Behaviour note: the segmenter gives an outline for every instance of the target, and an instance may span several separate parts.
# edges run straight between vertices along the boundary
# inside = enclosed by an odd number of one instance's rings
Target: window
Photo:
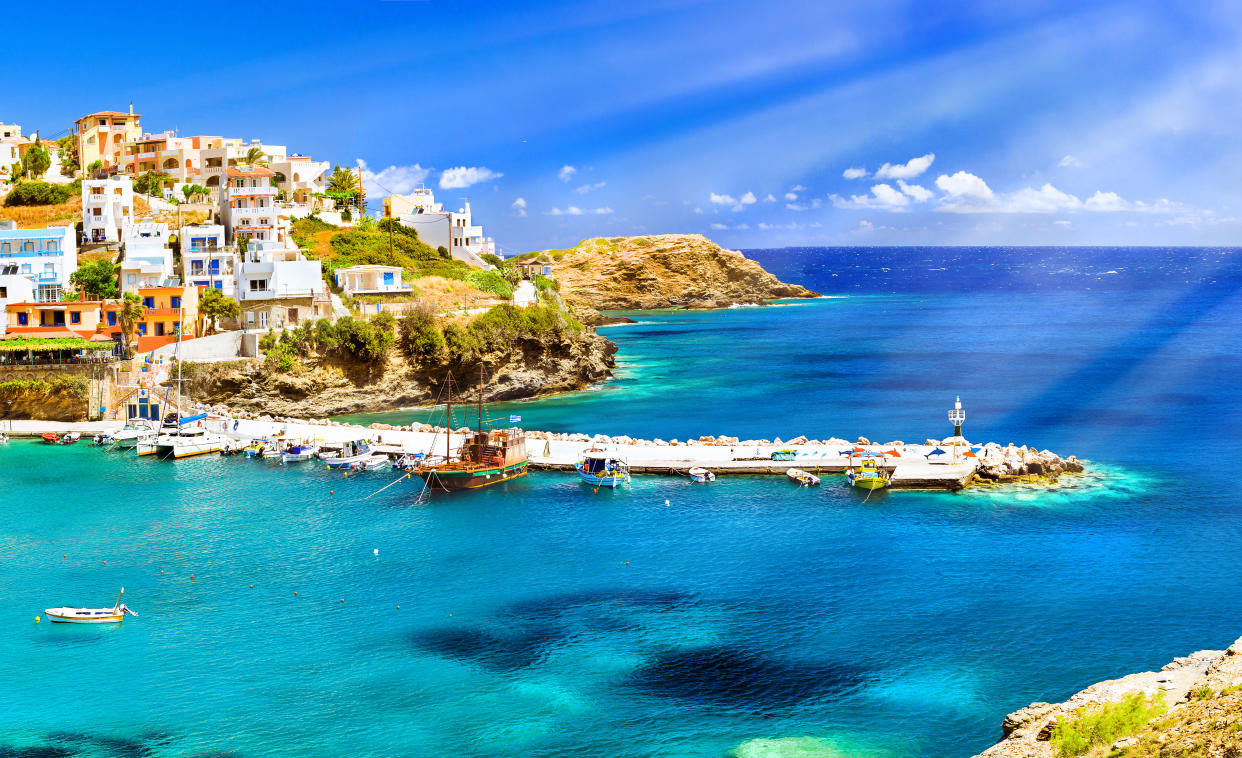
[[[45,246],[45,250],[51,252],[58,252],[58,240],[48,240]]]
[[[165,336],[165,326],[164,322],[156,322],[154,332],[155,330],[155,336]]]
[[[107,314],[109,326],[115,326],[117,323],[117,313],[114,311],[109,311]]]
[[[22,248],[23,252],[35,252],[35,244],[33,240],[27,240],[22,243]]]
[[[0,252],[5,253],[12,253],[12,243],[8,242],[3,242],[5,243],[0,243]]]
[[[95,208],[91,210],[93,211],[93,215],[98,221],[102,216],[102,208]]]
[[[28,314],[24,313],[17,313],[18,325],[23,326],[28,325]]]
[[[31,264],[26,263],[21,265],[20,274],[32,274]]]
[[[142,303],[145,308],[154,308],[155,306],[153,297],[143,297]]]
[[[104,195],[104,187],[91,187],[90,195]]]
[[[81,313],[77,311],[70,312],[70,322],[74,324],[81,324]]]
[[[195,260],[190,262],[190,273],[193,275],[202,275],[204,268],[202,261]]]
[[[214,284],[214,288],[221,291],[223,290],[223,282],[221,281],[216,281]]]
[[[7,299],[7,288],[5,287],[0,287],[0,299]]]
[[[126,282],[128,287],[132,287],[136,285],[137,279],[137,275],[133,274],[127,274],[126,278]]]
[[[177,309],[181,307],[181,297],[177,296],[170,297],[170,308]]]
[[[147,324],[144,322],[139,323],[137,328],[137,332],[139,336],[146,336],[147,332]]]
[[[46,263],[44,266],[43,275],[46,278],[55,276],[55,268],[54,264],[50,263]]]
[[[261,291],[267,289],[267,279],[252,279],[249,283],[249,289],[252,291]]]
[[[201,287],[205,287],[209,286],[208,281],[204,280],[195,280],[191,283],[195,286]]]

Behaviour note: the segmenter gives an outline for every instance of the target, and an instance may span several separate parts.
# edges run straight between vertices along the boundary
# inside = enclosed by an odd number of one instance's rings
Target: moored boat
[[[375,453],[367,457],[354,462],[350,468],[355,471],[372,470],[378,470],[388,468],[390,464],[390,460],[386,454],[379,453]]]
[[[601,487],[615,488],[630,481],[630,476],[628,463],[605,450],[596,448],[584,451],[582,458],[575,466],[576,470],[583,482],[596,488]]]
[[[211,453],[219,453],[231,440],[224,435],[208,431],[199,424],[206,418],[205,413],[180,419],[176,432],[159,435],[154,442],[155,454],[162,459],[179,459]]]
[[[889,473],[879,465],[874,454],[862,454],[858,463],[846,469],[846,478],[849,485],[860,489],[873,490],[881,489],[889,485]],[[853,463],[853,455],[850,462]]]
[[[480,375],[477,429],[466,440],[454,455],[452,449],[452,402],[451,375],[447,383],[445,455],[443,459],[432,459],[425,456],[409,471],[423,480],[431,490],[446,492],[487,487],[526,475],[529,465],[525,444],[525,432],[515,427],[500,429],[484,429],[483,378],[481,368]]]
[[[716,477],[714,473],[707,469],[702,467],[697,466],[689,469],[689,476],[694,482],[705,483],[714,482]]]
[[[332,453],[321,453],[320,457],[324,460],[328,469],[347,469],[352,468],[354,464],[370,457],[373,452],[369,442],[365,440],[357,440],[350,442],[346,442],[341,448],[340,452],[332,457],[326,457]]]
[[[81,437],[80,433],[71,431],[62,433],[58,432],[47,432],[40,435],[44,443],[54,445],[67,445],[77,443]]]
[[[786,473],[787,477],[793,482],[801,486],[807,487],[820,485],[820,481],[819,477],[803,470],[794,468],[789,468]]]
[[[112,608],[92,608],[62,607],[45,609],[44,613],[48,620],[55,623],[97,624],[104,623],[121,623],[126,615],[136,616],[138,615],[121,602],[124,591],[123,586],[116,602]]]
[[[312,459],[318,451],[318,446],[312,443],[294,443],[286,447],[281,457],[282,464],[287,464],[293,462],[303,461]]]
[[[407,453],[396,458],[391,465],[394,470],[411,471],[418,467],[425,457],[423,453]]]

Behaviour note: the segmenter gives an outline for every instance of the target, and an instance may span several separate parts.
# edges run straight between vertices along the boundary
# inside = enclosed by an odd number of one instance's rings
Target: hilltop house
[[[139,119],[141,115],[133,113],[132,103],[128,112],[104,111],[90,114],[77,120],[74,129],[76,135],[80,167],[84,170],[96,160],[101,161],[106,170],[115,170],[126,165],[125,145],[137,141],[142,135]]]
[[[466,201],[463,208],[456,212],[445,211],[440,203],[435,202],[433,193],[429,189],[421,188],[408,195],[395,195],[384,199],[383,206],[385,215],[397,217],[401,224],[417,231],[419,239],[433,248],[445,247],[452,257],[482,268],[491,268],[480,256],[494,252],[494,244],[491,238],[483,238],[481,226],[473,225],[470,204]]]
[[[196,224],[182,227],[180,231],[182,266],[182,281],[198,287],[219,289],[228,297],[236,298],[236,280],[234,274],[234,251],[226,246],[224,226],[216,224]]]
[[[81,183],[83,223],[83,236],[87,242],[120,242],[123,228],[133,220],[133,183],[127,176],[103,179],[86,179]]]
[[[69,278],[77,268],[76,234],[71,227],[50,227],[39,229],[0,229],[0,268],[13,271],[13,275],[25,277],[30,281],[38,301],[59,301],[69,282]]]
[[[336,269],[333,273],[335,281],[347,295],[409,294],[413,292],[413,287],[402,283],[403,268],[397,266],[375,265],[359,265]]]
[[[266,241],[281,241],[277,233],[278,217],[275,201],[277,189],[273,184],[274,172],[264,167],[242,167],[225,169],[227,182],[220,196],[220,211],[227,238],[231,243],[241,233],[249,240]]]
[[[243,328],[265,330],[297,325],[303,320],[330,317],[332,312],[331,302],[322,274],[322,263],[317,260],[309,260],[295,247],[286,247],[280,242],[251,240],[236,269],[237,296],[242,312]]]
[[[136,352],[145,352],[175,342],[180,330],[183,340],[193,339],[197,322],[199,291],[195,286],[169,285],[171,286],[143,287],[136,290],[144,309],[143,316],[135,328]],[[100,331],[116,342],[122,341],[119,314],[121,301],[109,301],[101,305],[105,323]]]

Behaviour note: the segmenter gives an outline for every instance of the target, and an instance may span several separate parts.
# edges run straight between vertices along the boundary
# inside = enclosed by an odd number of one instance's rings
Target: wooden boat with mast
[[[518,428],[496,429],[484,429],[483,373],[480,367],[477,429],[463,442],[455,457],[452,450],[452,380],[450,375],[446,387],[446,431],[445,456],[443,460],[435,460],[425,457],[409,470],[414,475],[423,479],[431,490],[448,492],[485,487],[501,483],[526,475],[529,468],[529,460],[526,452],[524,432]]]

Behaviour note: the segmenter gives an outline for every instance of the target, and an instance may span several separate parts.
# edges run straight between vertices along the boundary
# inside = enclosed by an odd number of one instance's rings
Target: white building
[[[274,173],[278,189],[284,193],[283,201],[293,206],[305,206],[308,210],[319,209],[327,206],[323,198],[314,197],[315,193],[322,194],[326,189],[326,173],[330,167],[329,162],[314,161],[308,156],[293,155],[279,160],[273,160],[269,167]]]
[[[458,212],[445,211],[440,203],[435,202],[431,189],[420,188],[409,195],[387,197],[383,203],[385,214],[397,216],[401,224],[415,230],[420,240],[433,248],[445,247],[452,257],[483,268],[492,268],[479,256],[495,252],[494,244],[491,238],[484,238],[481,227],[473,224],[470,205],[468,200]]]
[[[402,283],[403,268],[396,266],[374,265],[359,265],[350,267],[336,269],[333,273],[336,282],[348,296],[399,293],[413,293],[413,287]]]
[[[84,179],[81,186],[83,209],[83,235],[86,240],[92,242],[119,242],[125,225],[133,221],[133,192],[132,181],[126,176],[103,179]]]
[[[243,166],[226,170],[227,183],[221,192],[220,201],[220,211],[227,238],[231,243],[239,233],[251,240],[262,241],[283,241],[277,233],[278,215],[274,200],[278,190],[273,184],[274,172],[267,168]]]
[[[7,172],[21,157],[21,145],[27,141],[22,135],[20,126],[15,124],[7,124],[0,122],[0,170]]]
[[[26,278],[31,284],[32,292],[40,302],[59,302],[68,286],[70,277],[77,268],[76,234],[71,227],[50,227],[39,229],[0,229],[0,267],[7,271],[15,269],[14,275]]]
[[[128,223],[123,231],[124,256],[120,266],[121,293],[136,291],[141,288],[169,286],[174,278],[171,249],[167,246],[169,241],[169,230],[167,224],[151,222]]]
[[[202,170],[203,186],[213,190],[223,189],[228,170],[239,167],[239,160],[245,157],[252,148],[259,148],[268,164],[285,161],[287,152],[286,147],[279,145],[267,145],[258,140],[252,140],[248,143],[238,138],[212,138],[211,146],[202,148],[198,151]]]
[[[2,264],[0,268],[0,311],[7,311],[7,303],[30,302],[36,301],[34,285],[30,277],[18,274],[18,264]],[[4,334],[7,318],[0,322],[0,334]]]
[[[309,260],[296,248],[272,241],[251,241],[236,270],[238,300],[242,309],[242,324],[247,329],[278,329],[296,325],[303,320],[329,317],[332,311],[330,299],[322,273],[322,263],[317,260]]]
[[[226,234],[223,226],[216,224],[185,225],[180,231],[181,258],[183,263],[182,280],[190,285],[221,290],[227,297],[236,298],[235,257],[232,249],[226,246]]]

